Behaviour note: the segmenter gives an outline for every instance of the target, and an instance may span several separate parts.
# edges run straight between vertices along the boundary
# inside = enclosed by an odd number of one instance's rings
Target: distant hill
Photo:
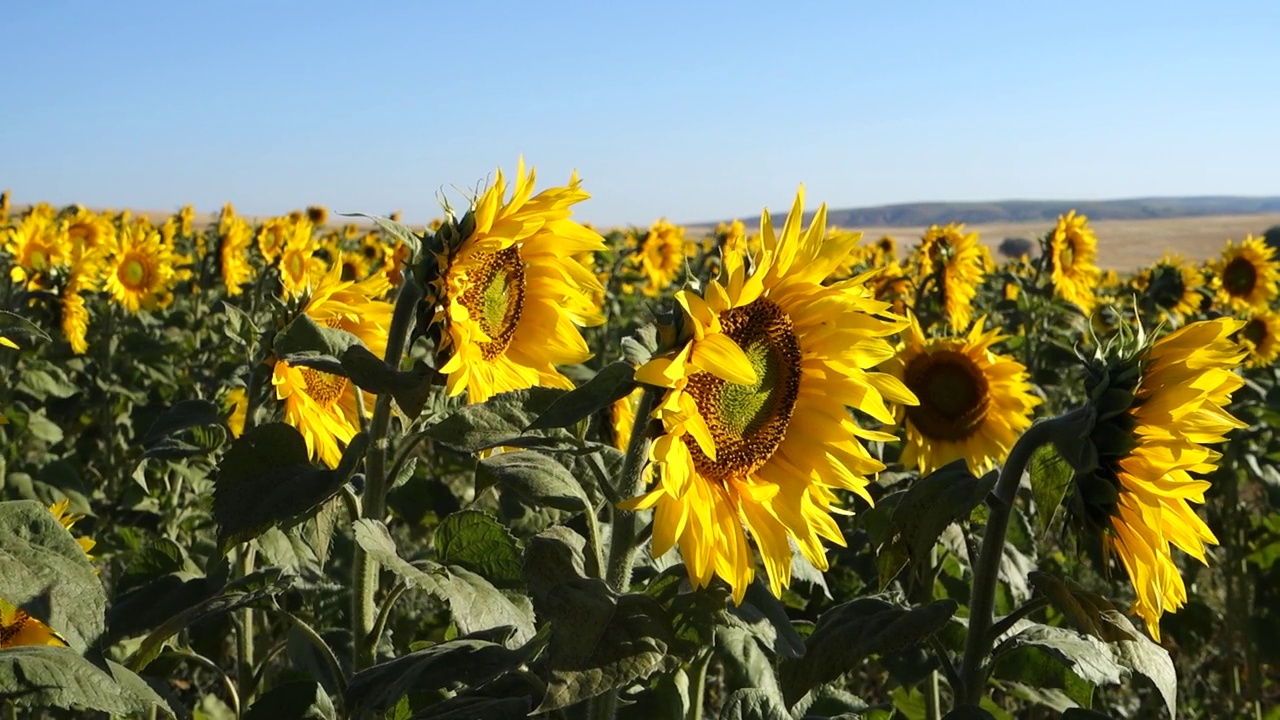
[[[1016,200],[985,202],[942,202],[910,203],[862,208],[828,210],[828,224],[855,229],[861,227],[917,227],[954,222],[974,224],[1037,222],[1053,222],[1061,214],[1073,209],[1088,216],[1092,220],[1133,220],[1280,213],[1280,197],[1207,196],[1203,197],[1164,197],[1093,201],[1052,201]],[[760,220],[756,218],[742,218],[749,228]]]

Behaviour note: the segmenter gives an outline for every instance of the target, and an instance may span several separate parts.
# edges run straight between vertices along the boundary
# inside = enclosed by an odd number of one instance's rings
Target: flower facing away
[[[309,454],[331,468],[336,467],[341,459],[342,448],[359,432],[360,420],[358,413],[357,388],[347,378],[304,367],[296,367],[283,360],[275,362],[272,381],[278,399],[285,403],[285,421],[297,428],[304,438]],[[356,283],[342,281],[336,265],[313,289],[302,312],[319,324],[354,334],[376,357],[384,356],[392,310],[391,303],[376,299],[384,295],[388,288],[385,278],[378,276]]]
[[[906,429],[906,442],[901,459],[903,466],[918,468],[922,476],[963,457],[972,473],[982,475],[1004,459],[1017,439],[1030,425],[1034,408],[1042,402],[1031,391],[1025,367],[1014,359],[992,352],[991,346],[1005,338],[996,330],[984,331],[985,318],[977,320],[966,336],[928,339],[914,317],[895,358],[883,367],[904,383],[919,400],[919,404],[900,410]]]
[[[657,296],[674,282],[684,268],[686,252],[683,228],[672,224],[660,218],[648,231],[639,247],[639,258],[640,268],[648,282],[644,289],[646,295]]]
[[[243,292],[242,285],[253,278],[253,268],[249,256],[249,250],[252,240],[252,229],[247,221],[235,216],[227,224],[227,231],[222,237],[219,253],[219,263],[220,271],[228,296],[237,296]]]
[[[1169,320],[1178,323],[1194,315],[1199,311],[1202,297],[1199,291],[1204,282],[1198,266],[1187,262],[1179,255],[1166,254],[1162,259],[1149,268],[1142,271],[1135,280],[1135,286],[1143,292],[1142,303],[1156,312],[1161,320]]]
[[[1244,324],[1237,319],[1221,318],[1191,323],[1119,360],[1096,360],[1091,366],[1090,394],[1095,424],[1088,437],[1097,453],[1097,462],[1090,468],[1078,469],[1070,502],[1073,513],[1088,532],[1101,534],[1104,557],[1117,557],[1133,584],[1137,596],[1131,610],[1144,620],[1151,635],[1159,639],[1159,619],[1165,611],[1175,611],[1187,601],[1187,590],[1171,552],[1174,546],[1205,563],[1205,544],[1218,542],[1208,527],[1193,511],[1189,503],[1202,503],[1209,482],[1198,477],[1215,471],[1220,454],[1205,445],[1223,442],[1228,431],[1245,426],[1224,409],[1244,380],[1233,371],[1245,356],[1245,350],[1229,338]]]
[[[1265,311],[1252,314],[1246,321],[1239,334],[1238,340],[1248,351],[1246,366],[1253,368],[1271,366],[1280,355],[1280,314],[1273,311]]]
[[[919,283],[934,283],[942,302],[944,316],[953,329],[960,331],[967,329],[972,319],[972,305],[978,286],[982,282],[988,257],[983,251],[976,232],[965,233],[963,224],[952,224],[943,227],[931,226],[915,250],[915,263]]]
[[[1057,224],[1048,237],[1048,255],[1054,291],[1058,296],[1075,305],[1088,315],[1095,306],[1094,288],[1099,284],[1101,274],[1095,263],[1097,252],[1097,239],[1092,229],[1088,227],[1087,217],[1072,210],[1059,217]]]
[[[51,646],[64,647],[68,645],[64,638],[41,621],[33,617],[23,610],[0,597],[0,650],[24,646]]]
[[[819,570],[829,567],[822,539],[842,545],[845,539],[830,514],[840,501],[836,491],[851,491],[870,501],[867,476],[884,468],[863,446],[862,440],[891,441],[892,435],[859,427],[847,408],[855,408],[884,423],[892,422],[893,414],[884,401],[915,403],[914,396],[897,378],[869,370],[893,356],[887,337],[906,327],[906,320],[886,313],[888,304],[874,300],[863,276],[826,286],[822,284],[848,254],[857,234],[826,238],[826,209],[821,206],[807,231],[802,231],[803,189],[778,235],[767,212],[761,216],[762,249],[749,276],[741,257],[727,253],[723,273],[708,285],[703,297],[687,289],[677,293],[693,337],[677,349],[659,356],[637,369],[638,381],[665,389],[653,417],[661,421],[663,432],[650,447],[650,491],[623,504],[630,509],[654,508],[653,553],[660,556],[678,544],[692,583],[701,588],[717,575],[728,583],[739,603],[756,572],[747,533],[760,552],[772,591],[778,595],[791,579],[792,541]]]
[[[1220,260],[1213,267],[1217,303],[1234,312],[1265,311],[1277,294],[1280,269],[1274,254],[1275,250],[1259,238],[1248,236],[1238,247],[1229,240]]]
[[[159,233],[148,224],[130,223],[121,227],[105,267],[105,289],[115,301],[132,313],[136,313],[141,309],[152,309],[166,305],[172,298],[171,289],[176,281],[171,250],[162,243]]]
[[[439,372],[448,375],[447,389],[451,397],[466,392],[469,403],[482,402],[497,393],[537,386],[572,388],[572,384],[554,366],[581,363],[592,356],[579,328],[604,323],[604,317],[595,301],[603,289],[594,274],[572,258],[582,252],[604,250],[603,237],[571,219],[571,206],[588,198],[575,175],[567,186],[551,188],[534,195],[534,170],[526,174],[521,160],[511,198],[506,200],[507,184],[500,170],[493,185],[483,193],[474,205],[474,230],[451,252],[436,295],[441,299],[435,319],[444,323],[443,347],[451,355]]]
[[[614,447],[625,452],[628,446],[631,435],[634,429],[636,416],[643,389],[639,387],[628,395],[614,402],[610,407],[610,428]]]

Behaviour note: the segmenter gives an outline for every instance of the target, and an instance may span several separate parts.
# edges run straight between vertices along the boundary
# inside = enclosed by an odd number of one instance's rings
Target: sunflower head
[[[684,228],[670,223],[664,218],[656,221],[638,241],[638,253],[636,261],[648,282],[644,289],[646,295],[656,297],[673,284],[684,268],[686,255],[686,241],[684,237]]]
[[[49,510],[56,520],[66,529],[70,531],[76,523],[83,519],[83,515],[68,513],[70,503],[69,499],[64,498],[50,506]],[[90,553],[96,545],[96,541],[89,537],[80,537],[75,539],[88,559],[93,561],[94,557]]]
[[[249,254],[253,235],[251,227],[243,219],[236,217],[229,223],[219,248],[219,268],[228,296],[236,296],[242,293],[242,286],[253,278],[254,270]]]
[[[441,348],[449,358],[439,371],[448,376],[447,387],[451,396],[467,392],[468,402],[481,402],[496,393],[536,386],[573,387],[555,366],[580,363],[592,356],[578,328],[601,324],[605,319],[595,301],[603,289],[593,273],[572,259],[578,254],[605,249],[602,237],[571,219],[571,207],[588,198],[574,174],[567,186],[550,188],[534,194],[535,172],[526,172],[521,160],[510,199],[505,178],[499,169],[495,181],[461,219],[443,225],[430,241],[440,250],[421,254],[437,268],[422,275],[435,277],[431,291],[435,304],[435,321],[442,324]]]
[[[1049,263],[1050,274],[1055,294],[1078,307],[1088,315],[1096,304],[1094,289],[1099,284],[1100,272],[1096,265],[1097,237],[1088,225],[1087,217],[1072,210],[1058,218],[1056,226],[1046,237],[1046,247],[1043,253]]]
[[[684,321],[673,328],[675,345],[638,369],[635,378],[662,393],[652,417],[661,422],[662,432],[650,448],[651,491],[624,504],[628,508],[655,508],[653,552],[660,556],[678,544],[692,583],[704,587],[717,575],[729,584],[739,602],[756,571],[748,536],[755,542],[775,595],[790,582],[792,542],[820,569],[828,567],[822,540],[844,543],[830,512],[847,490],[870,500],[867,476],[885,467],[866,450],[861,441],[893,439],[885,433],[861,428],[847,409],[855,408],[886,423],[893,420],[885,401],[915,403],[913,394],[892,376],[868,371],[893,355],[886,338],[903,328],[906,320],[887,314],[888,304],[874,300],[864,277],[824,285],[857,240],[851,235],[827,237],[824,205],[806,231],[802,229],[803,197],[800,193],[779,234],[766,211],[761,220],[762,249],[751,273],[740,256],[726,253],[723,273],[707,285],[705,295],[684,289],[676,294]]]
[[[1159,638],[1159,620],[1164,611],[1174,611],[1187,601],[1186,589],[1171,552],[1174,546],[1204,562],[1206,544],[1218,542],[1206,524],[1193,511],[1189,503],[1202,503],[1209,484],[1200,477],[1215,471],[1220,454],[1206,447],[1223,441],[1228,431],[1245,425],[1224,410],[1233,392],[1244,383],[1234,371],[1246,354],[1231,337],[1244,323],[1230,318],[1193,322],[1151,343],[1143,334],[1105,346],[1089,365],[1090,402],[1084,415],[1088,428],[1078,448],[1067,454],[1076,469],[1069,507],[1086,537],[1100,539],[1104,558],[1117,558],[1136,589],[1133,611],[1143,619],[1153,637]]]
[[[950,326],[957,331],[967,330],[973,315],[972,302],[991,262],[990,254],[979,241],[978,232],[965,233],[963,224],[952,223],[944,227],[931,226],[913,252],[912,263],[915,269],[918,283],[933,291],[930,296],[938,299],[942,314]]]
[[[1241,313],[1267,310],[1277,294],[1280,277],[1280,265],[1275,256],[1275,250],[1262,239],[1250,235],[1238,246],[1229,240],[1219,261],[1211,266],[1214,274],[1213,282],[1218,304],[1231,311]]]
[[[1156,313],[1159,319],[1178,323],[1199,312],[1202,298],[1200,290],[1204,280],[1197,266],[1187,262],[1179,255],[1167,254],[1150,268],[1143,270],[1135,279],[1135,288],[1142,293],[1141,302],[1145,308]]]
[[[1267,367],[1273,364],[1280,355],[1280,313],[1269,310],[1255,313],[1246,318],[1244,326],[1240,329],[1237,340],[1249,351],[1246,361],[1247,366],[1253,368]]]
[[[46,646],[65,647],[69,644],[62,636],[44,623],[0,596],[0,650],[24,646]]]
[[[105,289],[116,302],[132,313],[167,305],[172,299],[172,288],[178,280],[174,266],[174,257],[169,247],[162,242],[159,233],[148,223],[132,223],[121,227],[106,264]]]
[[[282,289],[286,298],[294,298],[299,296],[320,281],[326,274],[329,266],[318,253],[324,250],[314,235],[314,227],[310,221],[304,218],[294,221],[287,221],[283,228],[284,238],[278,259],[278,266]]]

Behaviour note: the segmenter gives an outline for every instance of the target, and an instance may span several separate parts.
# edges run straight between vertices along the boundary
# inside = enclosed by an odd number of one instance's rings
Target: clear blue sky
[[[1025,198],[1074,199],[1193,194],[1280,195],[1280,2],[881,3],[679,2],[78,2],[12,2],[3,13],[0,187],[11,187],[16,200],[169,210],[189,201],[209,212],[229,200],[246,213],[280,213],[309,204],[381,214],[400,208],[412,222],[438,215],[437,193],[476,185],[500,166],[512,171],[519,154],[538,169],[541,185],[564,182],[576,167],[593,196],[578,213],[597,224],[646,224],[660,216],[687,222],[756,214],[764,206],[785,209],[798,183],[806,183],[810,206],[848,207],[912,201]]]

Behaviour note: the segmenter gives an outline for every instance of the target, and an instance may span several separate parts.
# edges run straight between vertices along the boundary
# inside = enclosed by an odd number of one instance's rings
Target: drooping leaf
[[[455,621],[464,633],[474,633],[498,627],[509,626],[516,629],[511,643],[519,646],[531,639],[535,633],[533,611],[526,597],[505,594],[484,578],[460,566],[446,566],[428,561],[408,562],[397,553],[394,541],[382,523],[362,518],[354,524],[356,541],[371,557],[415,587],[419,587],[447,604]]]
[[[442,520],[436,530],[434,538],[435,546],[440,559],[445,564],[464,567],[501,586],[513,586],[521,581],[522,552],[518,540],[490,514],[474,510],[464,510],[448,516]]]
[[[505,697],[458,696],[428,707],[414,714],[411,720],[509,720],[513,718],[527,717],[533,706],[533,701],[529,696]]]
[[[1080,634],[1072,630],[1023,621],[1017,626],[1018,631],[999,645],[995,650],[996,660],[993,673],[996,677],[1011,679],[1036,687],[1058,688],[1083,708],[1089,706],[1094,686],[1120,683],[1127,675],[1127,670],[1116,662],[1111,651],[1104,642],[1090,635]]]
[[[279,718],[297,718],[301,720],[336,720],[337,714],[332,702],[322,686],[314,680],[294,680],[276,686],[258,698],[243,715],[243,720],[275,720]]]
[[[1072,484],[1074,472],[1067,460],[1060,455],[1053,443],[1045,443],[1033,452],[1029,465],[1030,483],[1036,510],[1035,523],[1038,538],[1043,538],[1049,531]]]
[[[18,501],[0,502],[0,597],[21,608],[63,636],[73,648],[82,652],[94,644],[103,632],[106,598],[102,583],[82,548],[46,507],[34,501]]]
[[[485,488],[497,484],[514,491],[525,501],[534,506],[544,506],[567,511],[581,511],[591,506],[582,484],[565,466],[549,456],[533,451],[500,453],[481,460],[476,471],[478,488]]]
[[[857,666],[869,656],[898,651],[919,644],[943,627],[957,610],[957,604],[953,599],[941,600],[910,608],[899,606],[879,597],[865,597],[838,605],[823,613],[812,633],[806,640],[806,652],[802,658],[782,661],[780,677],[787,707],[793,706],[810,690],[818,684],[832,681]]]
[[[536,605],[544,601],[550,590],[557,585],[583,577],[585,573],[585,556],[586,540],[566,526],[557,525],[531,538],[527,542],[522,569],[522,576]]]
[[[14,390],[28,395],[41,402],[45,401],[49,398],[67,399],[73,396],[81,389],[68,377],[65,371],[55,365],[50,364],[42,367],[30,368],[24,368],[18,376]]]
[[[297,430],[285,423],[272,423],[252,428],[234,442],[220,463],[214,494],[213,513],[218,526],[218,545],[224,551],[232,545],[252,539],[271,527],[289,527],[308,518],[339,491],[363,458],[368,440],[363,433],[356,435],[345,450],[338,468],[334,470],[319,469],[311,465],[304,440]]]
[[[743,688],[732,693],[725,702],[721,717],[725,720],[791,720],[791,715],[777,698],[764,691],[754,688]]]
[[[372,221],[391,236],[406,244],[410,249],[411,253],[410,257],[416,257],[424,238],[418,235],[410,228],[396,221],[381,217],[362,213],[338,213],[345,217],[362,217]]]
[[[349,713],[355,718],[367,713],[380,713],[392,707],[410,691],[428,691],[481,686],[519,667],[527,658],[527,654],[486,640],[462,637],[404,655],[357,673],[348,684],[346,695]]]
[[[414,370],[404,371],[389,366],[363,345],[354,344],[347,347],[340,356],[340,361],[345,374],[360,388],[374,394],[391,394],[406,416],[413,420],[420,414],[432,390],[432,371],[424,365]]]
[[[348,347],[361,342],[357,336],[346,331],[327,327],[319,323],[304,313],[297,316],[285,330],[276,335],[273,348],[276,356],[294,363],[307,357],[340,358]],[[338,374],[342,374],[340,361],[336,369]]]
[[[558,429],[543,431],[524,431],[556,400],[565,394],[564,390],[536,387],[528,389],[499,394],[482,403],[464,406],[449,413],[424,431],[426,435],[440,444],[461,452],[471,453],[500,446],[520,446],[524,437],[569,438],[568,432]]]
[[[118,716],[144,716],[153,708],[172,718],[169,708],[147,684],[130,671],[112,661],[105,661],[100,668],[71,648],[44,646],[20,646],[0,651],[0,702],[7,701],[18,707],[56,707],[75,710],[89,709]]]
[[[152,424],[142,439],[144,451],[143,456],[165,459],[179,459],[208,453],[220,446],[226,437],[220,410],[216,404],[204,399],[192,399],[178,402],[166,409]]]
[[[779,657],[788,658],[800,658],[805,652],[804,641],[795,629],[784,605],[760,582],[754,582],[748,587],[742,604],[728,606],[727,619],[731,625],[743,628]]]
[[[571,427],[630,394],[636,386],[634,379],[634,366],[624,361],[616,361],[604,367],[587,382],[575,389],[558,397],[527,429],[534,430]]]
[[[24,341],[34,341],[51,342],[50,336],[36,324],[21,315],[5,310],[0,310],[0,336],[6,337],[22,346]]]
[[[964,460],[957,460],[918,480],[900,496],[893,514],[893,523],[903,539],[909,556],[916,562],[922,562],[947,526],[960,519],[965,518],[983,501],[994,485],[996,476],[993,472],[979,479],[969,471]]]

